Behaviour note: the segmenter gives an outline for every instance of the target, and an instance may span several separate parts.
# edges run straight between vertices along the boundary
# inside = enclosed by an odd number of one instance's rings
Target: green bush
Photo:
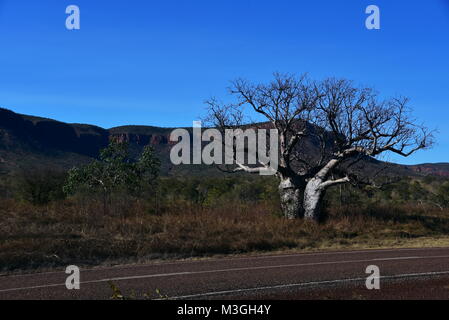
[[[33,204],[36,205],[45,205],[52,201],[61,200],[65,198],[65,194],[62,189],[66,179],[66,173],[47,170],[41,171],[35,170],[37,171],[22,172],[21,176],[17,179],[16,194],[18,198]]]
[[[146,146],[137,161],[133,161],[130,157],[128,144],[112,141],[107,148],[101,150],[99,159],[92,162],[82,167],[69,170],[68,177],[63,189],[66,194],[74,194],[79,192],[90,193],[93,195],[100,195],[103,203],[103,212],[106,213],[108,204],[111,200],[112,194],[128,194],[140,197],[149,192],[156,186],[160,167],[160,161],[155,155],[152,146]]]

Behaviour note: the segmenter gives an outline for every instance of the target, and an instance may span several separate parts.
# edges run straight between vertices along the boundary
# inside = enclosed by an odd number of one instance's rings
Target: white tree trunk
[[[313,178],[307,183],[304,194],[304,215],[305,219],[317,221],[320,219],[322,198],[324,194],[324,190],[320,187],[323,180],[317,178]]]
[[[294,219],[299,218],[304,216],[303,203],[304,196],[304,192],[303,188],[292,183],[291,179],[287,178],[288,179],[282,179],[279,188],[281,208],[285,218],[290,219]]]

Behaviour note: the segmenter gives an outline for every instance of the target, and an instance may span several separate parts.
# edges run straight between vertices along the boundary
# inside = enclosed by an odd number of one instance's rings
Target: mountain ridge
[[[95,125],[75,123],[67,123],[53,119],[30,115],[20,114],[8,109],[0,108],[0,172],[12,173],[32,168],[49,167],[58,170],[66,170],[74,166],[88,162],[97,157],[101,149],[107,146],[111,139],[129,143],[131,155],[136,157],[143,147],[149,144],[154,147],[158,155],[162,160],[162,174],[217,174],[216,169],[210,166],[199,165],[181,166],[173,166],[169,160],[169,155],[171,143],[169,137],[173,128],[139,125],[127,125],[114,127],[107,129]],[[413,165],[403,165],[391,163],[390,164],[399,175],[431,175],[449,177],[449,163],[428,163]],[[382,163],[374,158],[371,165],[378,165]]]

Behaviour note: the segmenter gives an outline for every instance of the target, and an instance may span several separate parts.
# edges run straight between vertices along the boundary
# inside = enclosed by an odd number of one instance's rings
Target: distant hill
[[[427,164],[412,165],[407,167],[417,173],[427,175],[432,175],[436,176],[449,177],[449,163],[425,163]]]
[[[98,156],[100,150],[106,146],[111,139],[129,143],[132,155],[136,157],[147,144],[152,144],[162,162],[162,175],[217,175],[221,173],[212,166],[196,165],[173,166],[169,159],[170,145],[169,136],[173,128],[165,128],[150,126],[124,126],[107,129],[92,125],[84,124],[71,124],[40,117],[19,114],[7,109],[0,108],[0,174],[13,174],[25,170],[37,170],[42,169],[65,170],[90,161]],[[435,164],[424,164],[412,166],[389,164],[389,170],[398,175],[410,176],[433,175],[449,177],[449,163],[439,163]],[[364,170],[372,171],[385,165],[384,163],[373,159],[367,159],[361,165]],[[315,152],[313,145],[307,147],[306,152]]]
[[[12,174],[22,171],[45,169],[64,170],[90,161],[98,156],[101,149],[107,146],[111,139],[129,143],[132,156],[138,156],[145,145],[152,144],[162,161],[162,173],[166,175],[171,174],[181,175],[186,174],[219,174],[218,170],[210,166],[173,166],[169,160],[170,145],[169,136],[173,128],[166,128],[147,126],[124,126],[107,129],[92,125],[84,124],[71,124],[40,117],[19,114],[7,109],[0,108],[0,174]]]

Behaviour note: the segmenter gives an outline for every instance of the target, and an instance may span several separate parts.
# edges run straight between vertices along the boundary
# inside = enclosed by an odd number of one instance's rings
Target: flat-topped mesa
[[[153,146],[168,145],[169,143],[169,136],[161,134],[150,134],[146,135],[144,134],[122,133],[111,133],[109,137],[110,140],[113,140],[118,142],[123,143],[135,144],[139,146],[144,146],[149,145]]]
[[[163,170],[170,168],[170,149],[178,143],[169,139],[174,128],[166,128],[151,126],[124,126],[107,129],[92,125],[84,124],[66,123],[45,118],[19,114],[7,109],[0,108],[0,160],[0,172],[10,172],[32,167],[41,168],[54,168],[69,169],[92,160],[98,156],[100,150],[106,147],[112,137],[120,141],[129,143],[132,150],[132,155],[137,157],[145,145],[149,144],[154,147],[163,164]],[[394,174],[401,176],[418,176],[429,175],[449,176],[449,164],[433,164],[413,166],[394,164],[389,164]],[[384,166],[384,162],[367,158],[361,163],[364,171],[377,172],[379,168]],[[316,141],[312,139],[304,142],[301,148],[312,157],[317,152]],[[267,129],[273,128],[270,123],[259,123],[244,127],[253,127]],[[198,174],[194,167],[186,166],[183,170],[194,175]],[[217,171],[213,166],[203,168],[202,173],[207,174],[209,168],[215,175]],[[186,128],[190,132],[192,128]]]

